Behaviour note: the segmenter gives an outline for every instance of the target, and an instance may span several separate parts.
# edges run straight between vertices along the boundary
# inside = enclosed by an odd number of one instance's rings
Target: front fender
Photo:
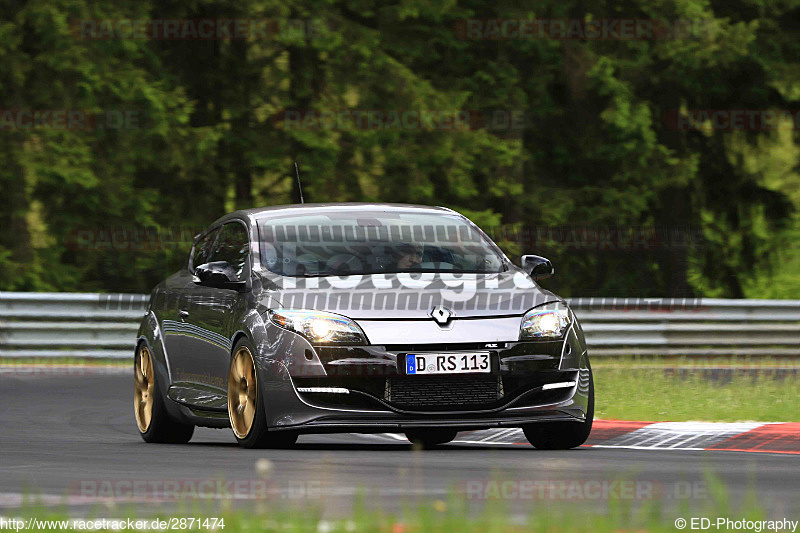
[[[189,422],[183,414],[178,404],[168,400],[167,393],[172,383],[171,370],[167,353],[163,341],[163,334],[153,311],[149,310],[142,320],[139,330],[135,350],[144,343],[149,349],[152,357],[156,379],[156,389],[170,416],[185,423]]]

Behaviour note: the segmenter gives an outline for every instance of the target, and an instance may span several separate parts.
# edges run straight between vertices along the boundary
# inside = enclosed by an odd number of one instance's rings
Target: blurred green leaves
[[[110,227],[201,227],[233,208],[289,203],[299,200],[290,164],[299,161],[307,201],[385,201],[445,205],[469,215],[485,228],[572,226],[595,228],[671,227],[705,236],[702,242],[679,249],[659,245],[630,251],[568,246],[558,241],[500,242],[512,257],[528,251],[553,259],[560,275],[545,283],[567,296],[761,296],[760,288],[779,278],[790,290],[769,292],[777,297],[799,297],[795,262],[798,192],[798,131],[684,131],[671,128],[667,116],[693,109],[799,109],[798,8],[764,1],[570,2],[547,0],[525,10],[510,2],[410,0],[391,5],[371,0],[347,1],[140,2],[104,3],[73,0],[15,2],[0,0],[0,109],[82,110],[90,114],[127,113],[136,118],[115,127],[0,129],[0,290],[144,291],[181,265],[189,246],[141,251],[77,249],[69,244],[75,232]],[[497,40],[465,39],[456,29],[466,19],[629,19],[691,22],[694,32],[670,38],[619,40],[524,38]],[[77,30],[82,20],[186,20],[269,19],[275,31],[262,39],[84,39]],[[348,112],[469,112],[469,127],[288,127],[280,116],[289,109],[318,114]]]

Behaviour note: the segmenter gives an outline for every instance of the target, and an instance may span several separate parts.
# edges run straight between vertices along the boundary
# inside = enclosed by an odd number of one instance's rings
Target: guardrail
[[[579,298],[570,300],[570,304],[580,320],[586,335],[591,355],[634,354],[653,355],[749,355],[800,356],[800,300],[690,299],[642,299]]]
[[[128,294],[0,292],[0,357],[69,357],[124,358],[132,357],[138,327],[150,295]]]
[[[591,355],[636,354],[669,355],[754,355],[800,356],[800,300],[657,299],[578,298],[569,300],[585,331]],[[0,357],[72,357],[127,358],[132,356],[136,333],[149,296],[136,294],[42,293],[0,292]]]

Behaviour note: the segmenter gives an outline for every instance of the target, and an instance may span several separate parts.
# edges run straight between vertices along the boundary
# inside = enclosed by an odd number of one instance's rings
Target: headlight
[[[301,334],[315,344],[367,344],[366,337],[360,328],[349,318],[331,313],[308,310],[273,310],[269,312],[270,321],[280,327]]]
[[[561,337],[567,329],[572,321],[568,310],[561,305],[557,304],[531,310],[523,317],[520,334],[520,340],[536,338],[550,338]]]

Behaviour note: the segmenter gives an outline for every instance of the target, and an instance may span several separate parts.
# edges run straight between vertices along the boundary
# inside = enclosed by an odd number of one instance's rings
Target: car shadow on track
[[[538,451],[528,445],[483,445],[461,444],[456,443],[443,445],[430,449],[415,449],[411,444],[399,443],[363,443],[337,442],[323,443],[316,442],[312,443],[299,443],[289,447],[273,448],[266,450],[259,448],[251,451],[261,453],[268,451],[337,451],[348,452],[359,451],[392,452],[402,451],[407,452],[450,452],[461,451],[485,452],[489,451],[496,452],[501,451],[506,453],[521,452],[531,453]],[[193,441],[182,446],[188,447],[219,448],[238,449],[238,443]],[[559,451],[561,452],[577,453],[590,450],[588,448],[579,448],[572,450]]]

